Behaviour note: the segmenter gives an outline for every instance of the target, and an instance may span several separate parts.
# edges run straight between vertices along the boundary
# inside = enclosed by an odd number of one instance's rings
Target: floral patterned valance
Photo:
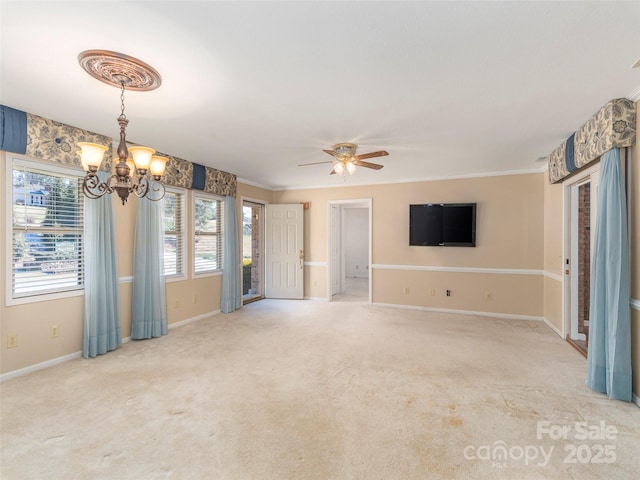
[[[48,160],[82,169],[80,157],[77,153],[79,149],[78,142],[88,142],[100,144],[109,148],[99,169],[109,172],[111,171],[112,161],[111,149],[112,141],[110,137],[104,136],[31,114],[27,112],[27,142],[25,154],[29,157]]]
[[[77,142],[90,142],[100,144],[110,149],[112,144],[112,138],[51,120],[5,106],[0,104],[0,149],[14,153],[24,154],[33,158],[43,159],[66,165],[72,166],[82,169],[78,154]],[[106,154],[101,169],[111,171],[111,153]]]
[[[550,183],[556,183],[598,158],[607,151],[617,147],[628,147],[635,144],[636,136],[636,115],[634,102],[625,98],[618,98],[610,101],[603,107],[577,131],[549,155],[549,177]]]
[[[79,160],[77,142],[90,142],[104,145],[108,148],[100,169],[111,173],[113,163],[112,138],[14,109],[0,105],[0,149],[29,156],[33,158],[43,159],[83,169]],[[158,154],[169,158],[163,180],[165,184],[189,189],[197,188],[209,193],[225,196],[236,196],[237,184],[236,175],[209,167],[204,167],[182,159],[158,152]],[[194,183],[194,173],[196,169],[205,181]],[[200,174],[204,171],[204,177]]]
[[[164,156],[169,158],[163,178],[163,182],[167,185],[191,189],[192,188],[200,189],[206,192],[222,196],[236,196],[237,184],[237,179],[236,175],[210,167],[203,167],[183,159],[162,153],[158,152],[158,155]],[[194,181],[195,177],[196,167],[204,168],[206,177],[205,180],[203,189]]]

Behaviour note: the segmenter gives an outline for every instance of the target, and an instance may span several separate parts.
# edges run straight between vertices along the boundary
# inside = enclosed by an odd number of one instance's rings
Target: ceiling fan
[[[378,170],[382,169],[384,165],[363,161],[366,159],[390,155],[385,151],[379,151],[356,155],[357,145],[350,143],[340,143],[333,146],[333,150],[322,150],[335,158],[333,160],[303,164],[297,166],[305,166],[329,163],[333,163],[333,168],[330,174],[342,174],[346,172],[350,174],[355,173],[357,167],[363,167]]]

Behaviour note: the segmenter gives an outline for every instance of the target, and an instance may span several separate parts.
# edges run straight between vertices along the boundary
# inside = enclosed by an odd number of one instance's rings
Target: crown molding
[[[276,188],[262,184],[249,180],[243,178],[237,177],[237,182],[256,187],[271,191],[276,191]]]
[[[434,177],[411,178],[394,180],[381,182],[367,183],[350,183],[346,185],[336,185],[332,184],[324,185],[281,187],[273,188],[274,191],[305,190],[333,188],[356,187],[410,183],[417,183],[434,181],[453,180],[473,178],[491,177],[517,175],[537,173],[542,173],[546,168],[546,164],[544,167],[535,169],[509,171],[469,174],[448,176]]]

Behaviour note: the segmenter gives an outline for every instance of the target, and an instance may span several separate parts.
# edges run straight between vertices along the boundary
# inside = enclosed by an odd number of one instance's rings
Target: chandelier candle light
[[[161,83],[161,78],[157,71],[145,63],[137,59],[120,53],[102,50],[88,50],[79,54],[78,59],[83,69],[92,76],[105,83],[121,88],[121,113],[117,120],[120,127],[120,140],[117,150],[115,172],[105,182],[100,182],[97,172],[109,147],[89,142],[79,142],[81,162],[86,172],[82,187],[86,197],[94,199],[116,192],[124,205],[130,193],[156,201],[161,200],[165,194],[165,189],[161,181],[168,158],[156,155],[154,149],[142,146],[132,146],[127,149],[126,138],[126,128],[129,121],[125,115],[124,90],[148,91],[158,88]]]

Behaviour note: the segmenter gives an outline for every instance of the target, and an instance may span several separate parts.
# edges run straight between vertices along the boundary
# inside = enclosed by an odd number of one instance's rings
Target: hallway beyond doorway
[[[367,302],[369,296],[368,292],[369,280],[368,278],[354,277],[345,277],[345,288],[343,293],[340,293],[333,296],[333,301],[342,302]]]

